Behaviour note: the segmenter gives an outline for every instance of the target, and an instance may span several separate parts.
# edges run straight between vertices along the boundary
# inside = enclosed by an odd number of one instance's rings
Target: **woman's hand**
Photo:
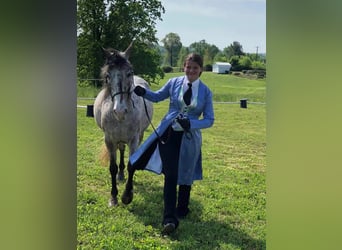
[[[189,121],[188,117],[187,117],[181,116],[183,117],[177,117],[176,120],[181,126],[184,130],[184,131],[188,131],[190,128],[190,119]]]
[[[134,89],[134,93],[139,96],[141,96],[145,95],[146,91],[145,88],[142,87],[138,85],[138,87],[137,85]]]

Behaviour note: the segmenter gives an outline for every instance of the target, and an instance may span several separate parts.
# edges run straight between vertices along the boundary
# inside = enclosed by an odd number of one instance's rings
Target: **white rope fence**
[[[262,105],[266,105],[266,103],[260,102],[248,102],[248,99],[241,99],[240,101],[232,102],[217,101],[213,101],[214,104],[240,104],[240,107],[243,108],[247,108],[247,103],[250,104]],[[94,79],[88,78],[90,79],[77,79],[80,81],[102,81],[102,79]],[[81,100],[95,100],[95,98],[79,97],[76,99]],[[87,106],[81,105],[77,105],[77,108],[87,108]]]
[[[233,102],[229,102],[213,101],[214,104],[240,104],[241,102],[242,101]],[[266,105],[266,103],[260,102],[248,102],[249,104],[253,104]]]
[[[233,102],[213,101],[214,104],[240,104],[241,108],[247,108],[247,103],[249,104],[262,105],[266,105],[266,103],[260,102],[248,102],[248,100],[246,99],[242,99],[239,101]],[[76,99],[81,100],[95,100],[95,98],[79,97]],[[87,105],[77,105],[77,108],[87,108]]]

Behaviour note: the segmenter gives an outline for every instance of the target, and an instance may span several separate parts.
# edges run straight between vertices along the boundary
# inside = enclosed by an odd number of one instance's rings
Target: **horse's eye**
[[[110,74],[108,73],[106,73],[105,76],[106,81],[109,82],[110,78]]]
[[[129,77],[130,77],[134,74],[133,73],[131,70],[130,72],[128,72],[126,76]]]

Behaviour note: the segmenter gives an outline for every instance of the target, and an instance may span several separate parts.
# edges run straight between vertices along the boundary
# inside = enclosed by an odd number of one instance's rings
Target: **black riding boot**
[[[189,212],[190,211],[188,207],[189,203],[191,187],[191,185],[179,185],[178,200],[177,210],[177,214],[178,218],[185,218]]]

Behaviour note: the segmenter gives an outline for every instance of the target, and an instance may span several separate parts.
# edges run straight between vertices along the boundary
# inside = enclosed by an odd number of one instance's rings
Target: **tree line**
[[[83,84],[98,85],[102,84],[91,79],[99,79],[100,70],[103,65],[104,60],[102,48],[113,48],[124,51],[133,40],[134,44],[130,59],[131,62],[134,67],[135,74],[141,76],[151,83],[157,83],[159,79],[164,77],[164,72],[167,67],[177,67],[181,68],[185,57],[188,53],[193,52],[200,53],[203,57],[206,70],[210,70],[212,63],[216,61],[231,62],[233,70],[253,69],[265,69],[266,59],[264,55],[248,54],[243,52],[242,46],[239,42],[235,41],[221,51],[214,45],[209,44],[204,40],[192,43],[189,47],[183,46],[179,35],[171,32],[162,39],[163,46],[160,46],[156,37],[156,23],[158,20],[162,21],[162,15],[166,11],[159,0],[77,0],[77,72],[78,78]]]
[[[164,37],[161,41],[164,45],[161,50],[162,52],[163,62],[163,66],[178,67],[182,68],[185,57],[190,53],[193,52],[199,53],[203,57],[205,70],[211,71],[213,62],[228,62],[232,64],[232,69],[237,71],[253,69],[259,69],[266,70],[266,58],[264,54],[251,53],[247,53],[243,52],[243,46],[237,41],[235,41],[221,51],[216,45],[208,44],[204,39],[198,42],[194,42],[188,47],[184,47],[181,42],[181,39],[179,35],[171,32]]]

